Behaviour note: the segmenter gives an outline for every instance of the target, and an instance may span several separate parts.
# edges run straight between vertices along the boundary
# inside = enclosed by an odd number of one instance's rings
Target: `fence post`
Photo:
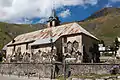
[[[66,80],[66,61],[64,61],[64,80]]]
[[[2,77],[4,73],[3,74],[3,69],[1,75],[2,73]]]
[[[10,76],[11,75],[11,71],[10,64],[8,63],[9,75]]]
[[[40,73],[39,73],[38,77],[40,80],[41,76],[40,78]]]
[[[27,74],[28,78],[30,78],[28,66],[28,62],[27,64]]]
[[[53,66],[51,61],[51,80],[52,80],[53,76]]]
[[[18,72],[18,77],[20,77],[20,72]],[[19,65],[19,68],[21,68],[21,64],[17,64]]]
[[[0,67],[2,77],[4,73],[2,69],[3,64],[1,62]]]

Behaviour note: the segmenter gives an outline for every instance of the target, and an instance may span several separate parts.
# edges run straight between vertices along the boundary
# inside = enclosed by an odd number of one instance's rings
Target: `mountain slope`
[[[120,8],[106,8],[102,9],[91,15],[91,16],[86,19],[82,21],[78,21],[79,24],[87,30],[92,33],[97,37],[102,40],[104,40],[106,44],[110,44],[113,43],[114,39],[118,36],[120,37]],[[20,34],[23,34],[24,33],[33,31],[45,28],[48,27],[44,24],[40,24],[30,25],[21,24],[21,25],[16,24],[12,24],[2,23],[1,21],[0,26],[0,50],[3,46],[4,45],[6,44],[10,41],[15,37]],[[67,21],[66,23],[62,23],[64,24],[68,23]]]
[[[91,15],[91,16],[84,20],[84,22],[77,22],[84,27],[86,29],[92,33],[97,37],[102,40],[104,40],[106,44],[110,44],[113,43],[113,42],[115,38],[115,37],[120,36],[120,8],[105,8],[101,10]]]
[[[98,18],[103,16],[112,15],[110,14],[115,15],[119,15],[120,13],[120,8],[108,7],[109,8],[104,8],[96,12],[90,16],[86,19],[84,20],[88,20]]]
[[[0,49],[3,49],[1,48],[15,37],[20,34],[26,33],[29,32],[34,31],[45,28],[47,26],[43,24],[40,24],[31,25],[23,24],[14,24],[2,23],[1,21],[0,26]]]

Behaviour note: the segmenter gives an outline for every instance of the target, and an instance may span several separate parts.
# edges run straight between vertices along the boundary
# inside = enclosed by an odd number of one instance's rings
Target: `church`
[[[55,61],[62,62],[67,58],[72,58],[76,59],[73,61],[76,63],[95,63],[99,62],[99,59],[100,55],[98,51],[98,46],[97,46],[99,39],[97,38],[79,25],[79,24],[75,22],[66,24],[60,24],[60,21],[55,12],[55,10],[53,10],[52,14],[49,18],[48,22],[47,23],[47,28],[40,30],[32,32],[19,35],[13,40],[7,44],[6,57],[8,62],[46,62]]]

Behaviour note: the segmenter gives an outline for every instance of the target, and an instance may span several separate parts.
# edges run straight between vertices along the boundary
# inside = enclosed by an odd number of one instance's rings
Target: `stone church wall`
[[[90,48],[94,46],[92,45],[98,43],[98,41],[88,36],[83,34],[82,37],[83,44],[82,42],[82,44],[85,49],[84,48],[85,52],[84,55],[86,53],[87,56],[91,63],[92,56],[92,53],[90,52]],[[96,53],[95,52],[95,54],[96,54]]]
[[[56,54],[58,57],[57,56],[57,61],[63,62],[62,61],[63,57],[62,52],[62,38],[59,38],[55,43],[54,45],[56,46],[56,51],[57,49]]]
[[[82,52],[83,48],[82,50],[82,36],[77,34],[73,35],[66,36],[64,37],[62,42],[63,46],[62,45],[63,49],[62,47],[63,51],[63,54],[65,58],[75,58],[75,61],[73,62],[81,63],[82,61],[82,54],[83,56]]]
[[[80,35],[75,35],[77,36],[73,36],[67,37],[67,44],[69,42],[74,43],[76,40],[79,44],[78,48],[81,53],[82,53],[82,36]]]

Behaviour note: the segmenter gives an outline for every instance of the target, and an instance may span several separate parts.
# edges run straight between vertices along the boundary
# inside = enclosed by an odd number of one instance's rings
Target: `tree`
[[[0,62],[2,62],[2,57],[3,59],[2,53],[0,50]]]
[[[103,47],[105,47],[105,44],[103,40],[100,40],[99,44],[103,44]]]
[[[115,56],[116,56],[117,51],[119,48],[119,42],[117,37],[116,37],[114,42],[114,46]]]

